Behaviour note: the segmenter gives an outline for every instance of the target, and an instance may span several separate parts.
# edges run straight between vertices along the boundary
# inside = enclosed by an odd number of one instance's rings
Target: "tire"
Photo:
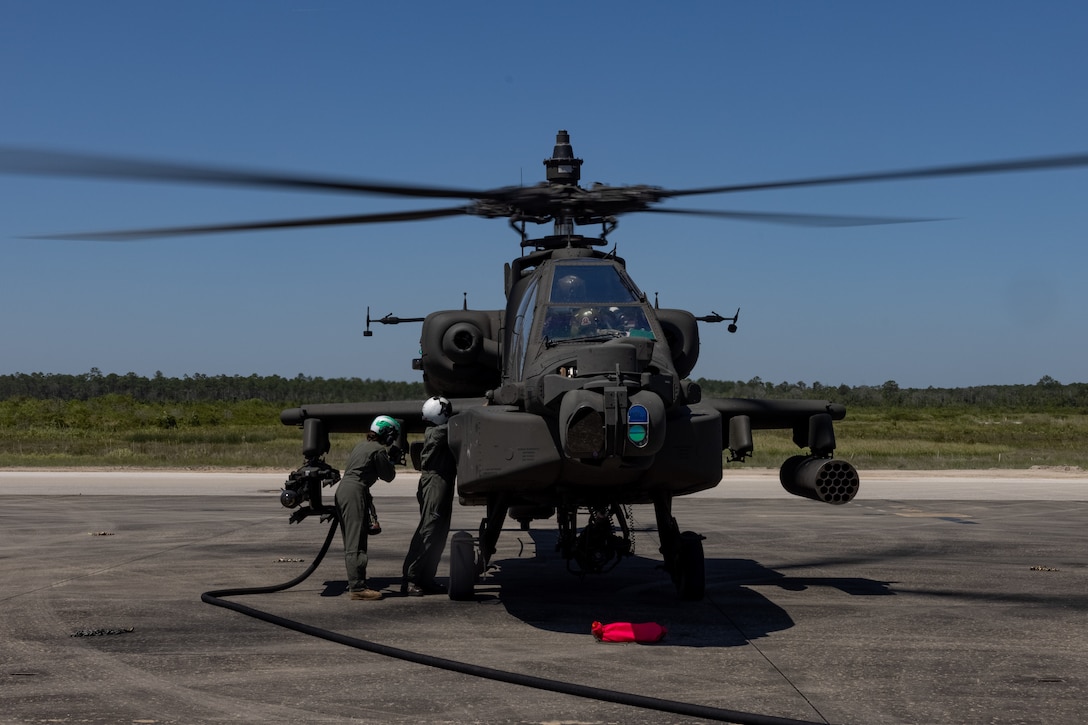
[[[681,534],[676,585],[680,599],[687,601],[699,601],[703,599],[705,594],[705,569],[704,554],[702,542],[703,537],[696,533],[688,531]]]
[[[476,578],[475,545],[472,535],[464,531],[459,531],[451,536],[450,553],[449,599],[457,601],[470,601],[474,599],[474,590]]]

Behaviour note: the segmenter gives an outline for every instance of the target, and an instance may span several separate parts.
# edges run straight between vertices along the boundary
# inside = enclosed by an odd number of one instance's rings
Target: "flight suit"
[[[392,481],[395,476],[395,469],[384,446],[375,440],[363,440],[354,448],[349,456],[344,473],[335,493],[335,501],[341,520],[349,591],[360,591],[366,588],[366,572],[368,560],[367,548],[368,530],[366,509],[370,496],[369,489],[377,480]]]
[[[430,427],[426,430],[420,464],[421,472],[417,498],[420,508],[420,521],[414,534],[403,567],[405,580],[426,588],[435,585],[434,581],[450,527],[456,471],[456,461],[448,443],[448,426],[444,424]]]

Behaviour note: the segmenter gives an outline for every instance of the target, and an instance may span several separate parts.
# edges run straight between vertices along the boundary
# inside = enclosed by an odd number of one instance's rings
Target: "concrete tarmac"
[[[285,474],[5,471],[0,471],[0,602],[0,723],[426,722],[431,723],[694,723],[727,716],[738,722],[895,723],[1082,723],[1088,721],[1088,473],[1074,471],[909,473],[862,472],[862,491],[854,502],[837,508],[787,495],[771,471],[731,472],[716,490],[674,503],[680,527],[703,534],[708,592],[701,602],[680,602],[660,563],[652,507],[632,507],[636,552],[605,576],[576,577],[556,554],[553,522],[535,522],[530,532],[508,523],[491,570],[470,602],[398,596],[401,561],[418,518],[412,474],[375,488],[383,533],[371,540],[370,581],[388,593],[379,603],[348,599],[339,534],[314,575],[288,590],[222,598],[335,635],[319,638],[200,601],[202,592],[267,587],[293,580],[312,565],[329,528],[314,517],[292,526],[277,499]],[[703,707],[701,719],[682,709],[653,710],[494,680],[421,664],[428,657],[469,664],[479,673],[499,671]],[[663,642],[650,645],[597,643],[589,632],[592,622],[658,622],[669,630]],[[454,529],[477,530],[483,509],[454,506]],[[380,653],[394,650],[420,655],[408,661]]]

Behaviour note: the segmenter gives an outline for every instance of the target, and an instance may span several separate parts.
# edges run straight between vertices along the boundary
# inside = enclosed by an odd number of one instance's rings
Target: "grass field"
[[[1000,468],[1021,469],[1036,466],[1088,467],[1088,414],[1023,413],[936,409],[889,410],[862,409],[849,412],[848,418],[836,425],[838,446],[836,455],[852,462],[860,469],[918,469],[922,470]],[[782,457],[795,451],[788,432],[773,431],[756,438],[757,461],[769,460],[766,465],[777,466]]]
[[[291,469],[301,466],[301,431],[278,424],[279,407],[254,401],[211,407],[207,403],[147,408],[64,405],[43,406],[39,400],[32,406],[0,405],[0,467],[63,468],[69,467]],[[921,469],[1029,468],[1035,466],[1088,467],[1088,412],[1023,412],[937,407],[901,409],[852,408],[847,419],[837,424],[837,456],[853,462],[859,469]],[[755,454],[745,465],[775,469],[788,457],[798,452],[787,431],[755,431]],[[358,436],[334,435],[328,462],[339,468]]]

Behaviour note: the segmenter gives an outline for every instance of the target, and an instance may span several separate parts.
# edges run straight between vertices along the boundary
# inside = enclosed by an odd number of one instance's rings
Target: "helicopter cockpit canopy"
[[[590,303],[594,304],[611,303],[638,303],[640,296],[630,281],[622,277],[617,266],[608,261],[591,264],[585,263],[557,265],[554,272],[549,301],[555,303]]]
[[[577,339],[634,336],[657,339],[645,310],[645,304],[640,293],[621,271],[619,266],[609,261],[594,263],[577,263],[557,265],[554,271],[539,336],[548,344]]]

